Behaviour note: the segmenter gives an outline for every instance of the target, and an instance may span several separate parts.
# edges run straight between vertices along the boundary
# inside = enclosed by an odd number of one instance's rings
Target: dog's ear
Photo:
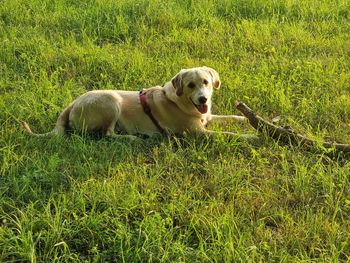
[[[181,96],[183,93],[183,89],[182,76],[182,72],[180,71],[171,81],[174,88],[175,88],[176,94],[177,96]]]
[[[221,81],[218,72],[213,69],[209,67],[207,67],[203,66],[205,67],[201,67],[205,70],[211,75],[214,88],[219,89],[221,85]]]

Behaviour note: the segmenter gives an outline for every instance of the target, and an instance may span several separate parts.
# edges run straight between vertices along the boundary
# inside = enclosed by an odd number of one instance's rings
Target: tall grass
[[[326,137],[350,143],[350,52],[349,16],[350,4],[346,1],[241,1],[186,1],[126,1],[2,0],[0,4],[0,219],[0,262],[137,262],[345,262],[350,260],[350,190],[348,156],[329,157],[316,149],[308,152],[298,147],[281,146],[267,139],[256,145],[226,139],[220,136],[206,139],[194,138],[146,139],[142,144],[125,141],[76,136],[42,139],[28,137],[20,128],[20,120],[27,120],[37,132],[50,131],[61,110],[78,95],[93,89],[117,89],[136,90],[165,83],[182,68],[205,65],[215,68],[221,75],[222,87],[214,96],[214,113],[226,114],[234,112],[234,100],[243,100],[266,118],[281,116],[283,123],[290,124],[301,132],[320,140]],[[252,133],[250,127],[228,123],[213,128]]]

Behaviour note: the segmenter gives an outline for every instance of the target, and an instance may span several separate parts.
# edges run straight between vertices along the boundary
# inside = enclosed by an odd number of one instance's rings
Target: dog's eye
[[[195,88],[195,84],[192,82],[191,81],[188,85],[188,87],[192,89]]]
[[[205,79],[204,78],[203,82],[206,86],[208,83],[209,82]]]

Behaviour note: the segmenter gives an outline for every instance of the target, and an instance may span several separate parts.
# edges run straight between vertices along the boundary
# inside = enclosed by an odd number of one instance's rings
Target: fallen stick
[[[277,126],[265,120],[259,116],[243,102],[236,102],[236,108],[248,119],[250,124],[257,130],[261,132],[265,133],[272,138],[285,143],[290,143],[296,145],[301,145],[308,148],[311,148],[319,144],[314,140],[297,133],[290,128],[283,127]],[[323,142],[322,144],[324,148],[328,148],[332,149],[346,153],[350,152],[350,144],[343,144],[332,142]]]

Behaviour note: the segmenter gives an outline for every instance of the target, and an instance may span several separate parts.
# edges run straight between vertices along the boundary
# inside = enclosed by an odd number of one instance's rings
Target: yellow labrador
[[[64,135],[67,129],[71,129],[90,132],[101,132],[105,135],[114,137],[126,135],[119,135],[114,132],[117,130],[125,131],[129,136],[134,138],[133,134],[143,134],[151,136],[157,134],[181,134],[185,132],[190,133],[205,134],[216,133],[205,128],[208,123],[219,120],[225,120],[246,121],[245,117],[233,115],[211,115],[211,100],[214,89],[219,89],[221,82],[218,74],[214,69],[207,67],[196,67],[198,68],[183,69],[170,81],[166,83],[163,87],[158,86],[147,89],[140,92],[134,91],[102,90],[89,91],[78,98],[67,107],[59,116],[55,127],[51,132],[43,134],[36,134],[32,132],[28,124],[24,122],[23,126],[30,134],[38,136],[57,135]],[[235,136],[235,133],[227,132],[222,133]]]

